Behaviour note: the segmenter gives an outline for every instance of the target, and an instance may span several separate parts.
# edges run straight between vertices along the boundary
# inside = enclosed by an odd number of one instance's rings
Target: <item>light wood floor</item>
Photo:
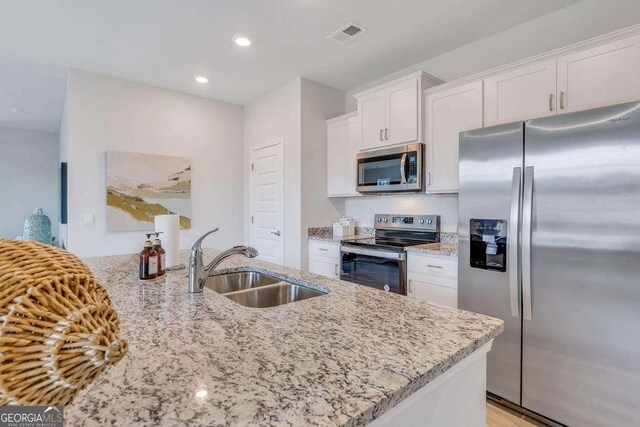
[[[491,402],[487,402],[487,421],[486,423],[487,427],[534,427],[545,426],[541,424],[523,415],[519,414],[504,407]]]

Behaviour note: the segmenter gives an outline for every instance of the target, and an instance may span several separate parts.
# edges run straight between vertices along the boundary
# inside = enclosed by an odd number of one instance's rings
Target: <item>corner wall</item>
[[[329,87],[303,78],[301,82],[301,128],[302,136],[301,140],[302,152],[302,198],[301,264],[303,270],[308,270],[308,257],[307,228],[312,227],[319,227],[330,226],[332,222],[342,216],[344,208],[344,199],[327,197],[327,131],[326,120],[344,114],[344,92]]]
[[[251,147],[276,139],[283,138],[284,144],[284,228],[282,234],[284,239],[284,264],[289,267],[300,268],[301,252],[300,244],[301,232],[301,135],[300,127],[301,117],[300,95],[301,91],[301,80],[297,79],[267,94],[245,107],[244,156],[242,155],[244,175],[244,240],[248,244],[250,237],[250,228],[248,219],[250,215],[250,202],[249,198],[250,172],[249,168]]]
[[[144,232],[108,232],[106,224],[106,150],[116,150],[188,157],[192,159],[192,229],[181,230],[181,248],[188,248],[202,233],[219,226],[219,231],[205,240],[205,246],[224,248],[242,243],[242,220],[243,196],[241,191],[243,179],[243,107],[77,70],[71,70],[69,74],[65,120],[66,138],[61,139],[67,153],[68,169],[68,206],[67,249],[82,257],[139,252],[145,239]],[[83,226],[83,214],[94,214],[95,225]]]

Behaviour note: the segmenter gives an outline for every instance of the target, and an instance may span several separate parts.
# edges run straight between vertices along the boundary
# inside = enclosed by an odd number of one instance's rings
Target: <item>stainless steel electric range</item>
[[[363,239],[351,239],[343,241],[341,245],[341,280],[347,281],[403,295],[407,295],[406,276],[406,256],[405,247],[429,243],[436,243],[440,241],[440,217],[433,215],[400,215],[379,214],[375,216],[375,237]]]

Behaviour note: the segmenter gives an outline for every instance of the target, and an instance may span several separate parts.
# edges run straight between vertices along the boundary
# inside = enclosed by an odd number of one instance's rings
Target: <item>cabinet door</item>
[[[412,142],[418,140],[418,99],[418,80],[414,79],[394,85],[387,89],[387,109],[386,114],[387,120],[384,137],[386,144],[396,144]]]
[[[362,149],[375,148],[385,145],[384,137],[385,119],[385,98],[386,92],[382,91],[371,94],[359,100],[359,111],[361,127],[362,143]]]
[[[327,153],[327,189],[329,197],[349,195],[356,193],[356,178],[355,165],[356,161],[352,138],[354,123],[352,120],[345,120],[337,122],[330,123],[327,128],[327,136],[328,140]]]
[[[483,124],[483,81],[478,81],[466,85],[427,95],[426,102],[427,128],[427,193],[454,193],[458,191],[459,132],[474,129],[481,128]]]
[[[484,125],[489,126],[516,121],[555,115],[556,107],[556,59],[518,69],[484,80]]]
[[[313,273],[321,275],[327,277],[331,279],[340,279],[339,264],[339,260],[327,257],[314,256],[310,256],[309,261],[309,271]]]
[[[439,304],[457,308],[457,289],[445,286],[433,284],[418,277],[410,277],[408,286],[410,290],[409,295],[419,300]]]
[[[640,99],[640,36],[634,36],[558,58],[558,81],[559,113],[576,111]]]

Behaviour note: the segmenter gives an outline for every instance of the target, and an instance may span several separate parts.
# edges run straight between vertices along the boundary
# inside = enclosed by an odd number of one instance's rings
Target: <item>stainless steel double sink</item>
[[[259,272],[245,271],[210,276],[204,283],[204,287],[223,295],[233,301],[246,307],[259,308],[273,307],[327,294],[326,292],[291,283]]]

